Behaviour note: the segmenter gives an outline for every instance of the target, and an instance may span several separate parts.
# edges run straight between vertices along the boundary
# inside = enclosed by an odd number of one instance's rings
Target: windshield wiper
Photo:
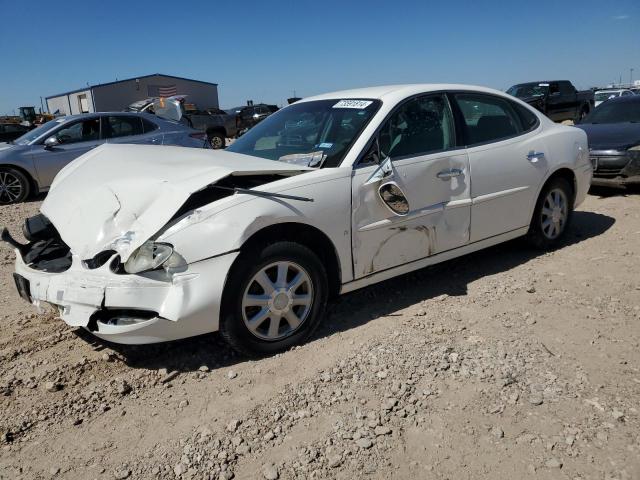
[[[237,187],[229,187],[217,185],[213,185],[213,187],[225,190],[233,191],[237,193],[245,194],[249,194],[262,197],[271,197],[310,202],[314,201],[312,198],[297,196],[275,193],[249,189]]]

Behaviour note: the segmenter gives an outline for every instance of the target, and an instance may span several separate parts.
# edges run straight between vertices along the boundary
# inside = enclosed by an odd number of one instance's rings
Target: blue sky
[[[477,84],[503,89],[522,81],[555,78],[568,78],[581,88],[629,79],[629,68],[635,68],[634,78],[640,79],[640,4],[639,0],[503,2],[467,1],[319,1],[146,1],[42,1],[0,0],[0,44],[3,52],[0,70],[0,114],[11,112],[21,105],[40,105],[40,98],[87,85],[158,72],[219,83],[220,104],[225,108],[245,103],[246,99],[281,104],[295,91],[300,97],[343,88],[409,82],[451,82]]]

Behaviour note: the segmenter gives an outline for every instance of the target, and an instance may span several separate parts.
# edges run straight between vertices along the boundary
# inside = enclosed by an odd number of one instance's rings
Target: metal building
[[[113,111],[122,111],[133,102],[152,97],[166,97],[174,95],[187,95],[187,102],[197,105],[199,109],[212,108],[219,108],[217,84],[213,83],[156,73],[148,75],[96,85],[46,97],[47,108],[50,113],[65,115],[83,113]]]

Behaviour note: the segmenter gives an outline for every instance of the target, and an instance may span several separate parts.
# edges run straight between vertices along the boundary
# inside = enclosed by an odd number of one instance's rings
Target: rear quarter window
[[[456,102],[464,121],[466,141],[466,145],[477,145],[495,142],[514,137],[524,132],[522,120],[516,108],[516,104],[504,98],[487,94],[465,93],[459,93],[454,95]]]
[[[142,121],[143,127],[143,131],[144,133],[148,133],[158,129],[159,127],[154,123],[148,120],[143,118]]]
[[[538,127],[539,123],[539,118],[532,112],[527,108],[519,104],[513,102],[509,102],[512,103],[514,108],[517,112],[521,120],[523,130],[522,134],[533,130]]]

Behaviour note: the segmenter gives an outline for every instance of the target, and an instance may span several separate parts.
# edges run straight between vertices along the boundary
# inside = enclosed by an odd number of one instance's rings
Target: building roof
[[[93,89],[93,88],[110,85],[126,82],[138,79],[148,78],[156,76],[166,77],[176,79],[189,81],[209,85],[216,86],[219,84],[208,82],[182,77],[172,75],[168,75],[160,73],[156,73],[152,74],[133,77],[125,79],[104,83],[99,84],[89,85],[85,87],[76,89],[69,91],[45,97],[45,100],[58,97],[65,96],[70,94]]]

